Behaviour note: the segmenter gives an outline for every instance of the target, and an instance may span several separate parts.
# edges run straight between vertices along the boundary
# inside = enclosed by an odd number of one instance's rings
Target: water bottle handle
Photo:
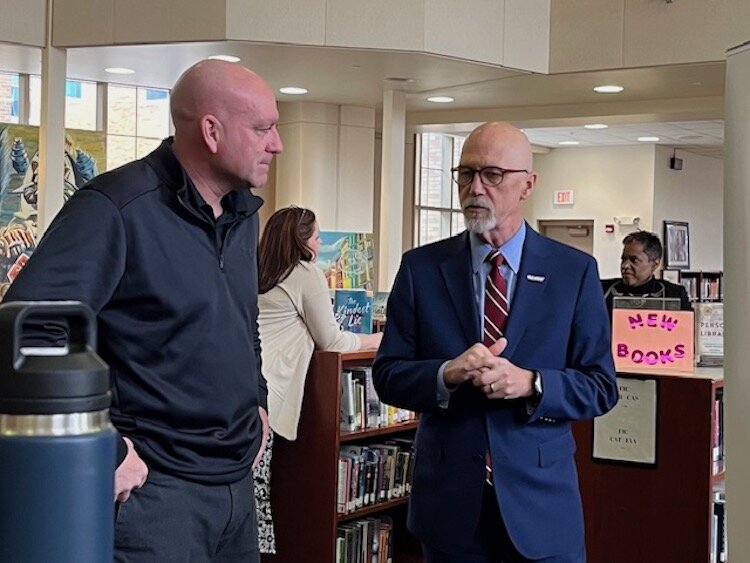
[[[14,369],[18,367],[24,355],[21,350],[23,326],[26,321],[37,316],[52,320],[66,320],[68,325],[68,353],[79,353],[88,350],[94,350],[96,345],[96,320],[93,311],[84,303],[77,301],[20,301],[0,304],[0,326],[5,337],[0,337],[0,370],[4,370],[3,364],[12,358],[12,364],[6,367]],[[11,331],[7,330],[12,327]]]

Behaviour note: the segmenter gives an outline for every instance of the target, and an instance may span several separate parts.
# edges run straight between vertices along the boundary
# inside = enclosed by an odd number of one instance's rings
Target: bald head
[[[469,135],[464,144],[463,151],[484,154],[493,153],[499,160],[494,164],[503,168],[533,170],[533,160],[531,146],[525,134],[511,124],[504,122],[489,122],[478,127]]]
[[[177,135],[190,124],[197,123],[203,115],[210,114],[225,118],[253,110],[253,100],[263,96],[273,97],[273,93],[262,78],[247,68],[237,64],[218,60],[203,60],[193,65],[183,73],[174,86],[170,100],[170,108]]]
[[[536,175],[533,171],[533,163],[531,147],[527,138],[519,129],[507,123],[495,122],[483,124],[472,132],[463,145],[459,167],[470,171],[471,182],[459,183],[459,195],[464,213],[467,229],[478,234],[495,248],[500,247],[516,233],[523,221],[522,204],[532,193],[536,180]],[[483,178],[480,173],[488,169],[493,170],[494,177]],[[501,180],[493,182],[498,176]]]
[[[221,197],[232,190],[263,186],[266,182],[273,157],[284,149],[277,128],[279,117],[275,96],[268,85],[261,77],[241,65],[217,60],[203,60],[186,70],[174,86],[171,97],[171,111],[175,130],[172,151],[188,174],[205,200],[219,213]]]

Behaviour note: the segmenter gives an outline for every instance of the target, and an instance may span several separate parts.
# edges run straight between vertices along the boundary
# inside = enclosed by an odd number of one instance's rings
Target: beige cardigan
[[[329,292],[323,272],[313,264],[303,261],[296,266],[287,278],[264,294],[259,295],[259,331],[261,340],[263,373],[268,383],[268,412],[270,425],[273,431],[289,440],[295,440],[301,411],[306,375],[314,349],[343,352],[359,350],[360,340],[356,334],[342,331],[335,320]]]

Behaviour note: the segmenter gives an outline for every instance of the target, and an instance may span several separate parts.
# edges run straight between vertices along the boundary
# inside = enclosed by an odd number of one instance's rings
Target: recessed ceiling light
[[[283,87],[278,90],[282,93],[292,95],[302,95],[308,93],[308,90],[300,87],[289,86],[287,87]]]
[[[638,141],[643,142],[658,142],[661,138],[657,136],[642,136],[637,138]]]
[[[624,87],[617,85],[602,85],[594,87],[594,91],[598,93],[619,93],[623,91]]]
[[[608,128],[608,125],[600,123],[595,123],[591,124],[585,124],[584,127],[585,128],[594,130],[599,129],[604,129]]]
[[[206,58],[213,60],[219,60],[232,63],[240,62],[240,58],[236,56],[228,55],[212,55]]]
[[[129,68],[123,67],[109,67],[104,69],[107,73],[123,75],[127,75],[134,74],[135,70]]]
[[[452,97],[446,96],[430,96],[432,97],[427,97],[426,100],[433,103],[451,103],[455,101],[456,100]]]
[[[578,141],[562,141],[558,143],[561,145],[567,145],[569,146],[578,145],[581,143]]]

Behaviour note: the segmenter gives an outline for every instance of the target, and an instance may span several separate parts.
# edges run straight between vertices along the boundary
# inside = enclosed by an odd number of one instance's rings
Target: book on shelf
[[[373,296],[372,307],[372,317],[373,321],[386,322],[387,301],[389,296],[389,292],[382,291],[380,292],[375,292]]]
[[[381,403],[374,386],[371,366],[363,366],[359,367],[351,367],[350,370],[354,379],[362,386],[364,395],[364,406],[363,419],[365,428],[376,428],[381,426]]]
[[[337,513],[348,514],[364,507],[373,505],[404,496],[411,490],[411,482],[413,459],[413,439],[401,439],[396,443],[372,444],[362,445],[348,444],[341,447],[339,457],[337,499]]]
[[[712,471],[714,475],[722,473],[724,470],[725,457],[724,448],[724,412],[723,387],[717,390],[714,400],[711,419],[712,423],[711,433],[712,441]]]
[[[696,303],[695,310],[696,336],[695,340],[696,346],[696,356],[699,367],[715,367],[723,365],[724,349],[723,333],[724,323],[724,305],[720,302]]]
[[[415,419],[416,415],[411,411],[384,404],[379,399],[372,380],[372,370],[370,366],[354,366],[341,373],[341,396],[340,431],[345,432],[351,432],[375,428],[385,427]]]
[[[393,563],[393,519],[388,516],[379,516],[360,519],[340,525],[337,530],[336,553],[336,562],[345,563]]]
[[[686,290],[688,296],[691,301],[696,301],[699,299],[698,282],[697,277],[681,277],[680,282]]]
[[[344,432],[350,432],[359,429],[356,407],[355,395],[356,391],[354,380],[351,371],[344,371],[341,375],[341,397],[340,420],[340,430]]]
[[[336,289],[334,297],[334,313],[336,320],[341,328],[346,331],[358,333],[372,333],[372,298],[365,290],[349,289]]]
[[[711,562],[723,563],[727,561],[727,537],[726,514],[726,507],[724,493],[715,493],[713,504],[711,539]]]

